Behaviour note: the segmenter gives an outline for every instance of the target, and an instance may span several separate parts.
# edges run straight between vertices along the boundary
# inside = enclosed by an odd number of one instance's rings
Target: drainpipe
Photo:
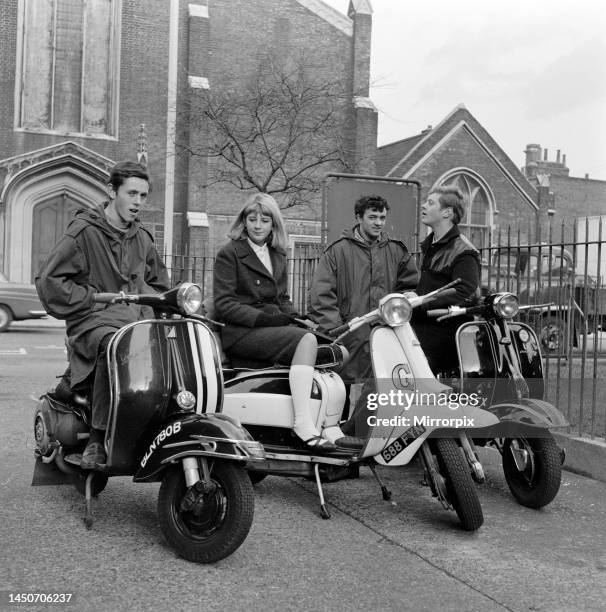
[[[168,269],[172,268],[173,223],[174,203],[175,171],[175,161],[176,149],[175,145],[176,131],[177,76],[179,0],[170,0],[168,66],[167,109],[166,152],[165,187],[164,234],[164,251]]]

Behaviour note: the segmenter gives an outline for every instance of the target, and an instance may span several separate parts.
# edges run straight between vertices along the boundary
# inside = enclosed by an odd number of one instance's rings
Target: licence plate
[[[398,438],[391,443],[381,451],[381,455],[386,463],[389,463],[417,438],[426,431],[425,426],[414,426],[407,430]]]

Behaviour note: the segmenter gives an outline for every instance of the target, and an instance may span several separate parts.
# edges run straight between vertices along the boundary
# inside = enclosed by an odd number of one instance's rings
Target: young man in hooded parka
[[[108,186],[109,202],[94,208],[85,208],[78,211],[62,237],[52,250],[35,280],[39,296],[47,312],[56,318],[66,320],[70,369],[69,385],[76,392],[92,386],[92,430],[80,464],[83,469],[92,469],[106,461],[104,442],[108,422],[110,397],[109,380],[105,355],[108,342],[113,334],[123,326],[150,314],[149,309],[135,304],[103,304],[94,302],[93,295],[100,292],[134,294],[166,291],[170,286],[167,270],[155,248],[152,236],[139,222],[138,216],[148,197],[151,183],[147,170],[135,162],[119,162],[111,169]]]

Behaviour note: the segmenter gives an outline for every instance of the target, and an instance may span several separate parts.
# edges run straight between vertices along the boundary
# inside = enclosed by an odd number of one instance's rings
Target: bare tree
[[[210,159],[205,187],[218,183],[228,183],[242,190],[254,189],[271,194],[282,194],[282,207],[288,207],[310,202],[321,187],[321,176],[330,169],[344,171],[348,169],[348,156],[345,145],[346,104],[351,98],[335,83],[309,77],[301,66],[289,70],[268,59],[247,87],[239,91],[224,89],[196,90],[192,97],[189,112],[189,126],[198,129],[203,136],[198,144],[190,142],[177,143],[192,155]]]

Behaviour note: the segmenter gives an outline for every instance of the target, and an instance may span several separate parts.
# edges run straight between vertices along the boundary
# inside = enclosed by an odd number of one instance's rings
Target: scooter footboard
[[[151,482],[161,480],[164,470],[172,464],[186,457],[202,456],[245,462],[263,459],[265,455],[262,445],[252,439],[249,433],[233,419],[226,415],[214,414],[188,414],[167,424],[151,441],[141,459],[133,480],[137,482]]]

